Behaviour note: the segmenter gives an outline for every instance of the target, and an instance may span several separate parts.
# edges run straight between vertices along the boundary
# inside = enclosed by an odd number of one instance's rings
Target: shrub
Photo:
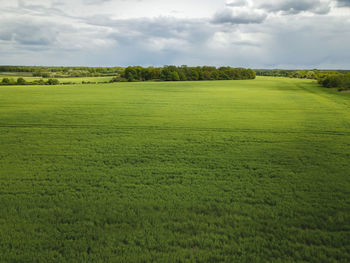
[[[327,88],[336,88],[339,90],[350,90],[350,75],[349,73],[347,74],[337,74],[329,75],[319,79],[318,82],[323,86]]]
[[[11,82],[9,78],[3,78],[2,80],[2,84],[5,85],[11,85]]]
[[[47,84],[50,85],[58,85],[59,83],[60,82],[56,79],[48,79]]]
[[[18,78],[17,80],[17,84],[20,85],[25,85],[26,83],[25,79],[23,78]]]

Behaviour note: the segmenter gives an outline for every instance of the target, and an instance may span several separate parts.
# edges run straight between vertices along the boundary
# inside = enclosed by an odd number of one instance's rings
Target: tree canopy
[[[254,71],[250,69],[239,68],[225,67],[220,67],[220,68],[204,66],[205,67],[171,66],[165,66],[161,68],[150,67],[146,68],[138,66],[132,66],[125,68],[124,72],[121,73],[119,81],[147,81],[151,80],[168,81],[187,81],[210,80],[229,80],[250,79],[254,79],[256,75]],[[117,77],[114,81],[118,81]]]

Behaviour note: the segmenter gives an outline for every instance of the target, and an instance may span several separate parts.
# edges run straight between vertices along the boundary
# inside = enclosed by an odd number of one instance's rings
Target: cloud
[[[318,14],[327,14],[331,9],[331,1],[327,0],[258,0],[254,2],[254,6],[258,8],[263,9],[269,12],[281,12],[284,14],[298,14],[302,12],[308,12]]]
[[[338,0],[337,3],[338,1],[338,6],[343,7],[350,7],[350,0]]]
[[[230,24],[257,24],[261,23],[266,19],[267,15],[266,13],[256,11],[252,10],[233,10],[229,8],[226,8],[216,13],[211,21],[215,24],[221,24],[225,23]]]
[[[106,2],[110,2],[112,0],[83,0],[83,3],[86,4],[91,5],[102,4]]]
[[[213,28],[211,28],[207,20],[203,19],[183,19],[171,17],[142,18],[130,19],[112,19],[102,16],[96,16],[84,19],[86,23],[93,26],[108,28],[111,33],[107,36],[119,40],[117,41],[126,43],[133,41],[147,42],[147,40],[152,38],[163,39],[181,39],[190,42],[202,41],[207,38]]]
[[[39,23],[26,19],[18,19],[15,21],[1,21],[3,26],[0,30],[0,40],[9,41],[13,44],[25,45],[40,46],[44,46],[53,45],[56,40],[56,34],[55,29],[52,28],[53,25],[49,23]]]
[[[13,40],[19,43],[20,44],[25,45],[46,46],[51,45],[56,41],[56,37],[54,32],[48,27],[44,27],[41,25],[40,27],[36,25],[21,25],[13,34]]]
[[[350,31],[349,22],[345,23],[342,17],[327,17],[327,19],[320,17],[305,16],[303,17],[285,17],[277,20],[281,23],[276,23],[276,21],[269,21],[267,32],[268,37],[265,41],[265,52],[269,55],[270,67],[301,68],[349,68],[349,63],[350,55],[345,44],[350,42]]]
[[[116,0],[112,1],[92,0],[69,1],[65,0],[27,0],[15,5],[9,1],[0,6],[0,55],[2,64],[111,66],[180,64],[197,65],[227,65],[260,68],[282,67],[289,68],[313,68],[317,67],[342,68],[350,68],[350,57],[348,50],[350,43],[350,22],[345,12],[329,11],[331,0],[282,1],[278,0],[251,0],[221,1],[204,0],[199,4],[198,0],[178,0],[176,6],[168,4],[163,0],[131,1]],[[338,6],[348,6],[348,1],[338,0]],[[175,9],[179,12],[165,13],[166,7],[170,10]]]
[[[248,4],[247,0],[232,0],[234,1],[230,1],[226,2],[226,6],[237,7],[242,6],[246,6]]]

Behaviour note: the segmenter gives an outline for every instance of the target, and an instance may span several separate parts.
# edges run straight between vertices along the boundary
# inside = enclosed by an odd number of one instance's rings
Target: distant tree
[[[350,73],[349,73],[344,76],[342,86],[343,84],[342,88],[345,90],[350,90]]]
[[[199,81],[199,74],[197,70],[195,69],[194,68],[191,72],[191,80],[197,81],[198,79]]]
[[[256,75],[255,71],[251,70],[253,69],[249,69],[247,70],[248,76],[248,78],[253,79],[257,78],[256,77]],[[283,73],[283,76],[287,76],[287,74],[285,73]]]
[[[128,67],[124,70],[124,74],[123,77],[127,79],[130,82],[137,80],[137,72],[135,68],[133,67]]]
[[[26,83],[25,79],[23,78],[18,78],[17,80],[17,84],[20,85],[25,85]]]
[[[161,77],[161,69],[159,68],[150,68],[151,74],[151,79],[156,80],[160,79]]]
[[[171,72],[171,80],[174,81],[180,81],[180,78],[178,72],[174,71],[176,72]]]
[[[179,73],[179,77],[181,81],[186,81],[187,79],[187,78],[184,72],[180,71]]]
[[[172,73],[169,68],[170,67],[166,66],[161,70],[161,76],[160,74],[161,80],[170,81],[172,80]]]
[[[306,75],[306,78],[311,79],[315,79],[316,75],[314,71],[308,71]]]
[[[40,75],[44,78],[49,78],[50,76],[50,74],[48,73],[43,73]]]
[[[203,72],[201,68],[199,68],[197,69],[198,75],[198,80],[204,80],[205,78]]]
[[[2,84],[5,85],[10,85],[11,83],[9,78],[3,78],[2,80]]]
[[[213,71],[212,71],[210,75],[210,79],[213,80],[218,80],[219,78],[219,74],[217,70]]]
[[[205,80],[209,80],[211,76],[211,72],[207,70],[203,71],[203,77]]]
[[[60,82],[56,79],[48,79],[47,84],[50,85],[58,85],[59,83]]]
[[[40,80],[35,80],[30,84],[39,85],[45,85],[45,81],[42,79],[38,79]]]

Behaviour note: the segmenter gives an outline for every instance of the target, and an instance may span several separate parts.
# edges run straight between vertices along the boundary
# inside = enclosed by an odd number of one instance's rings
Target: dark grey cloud
[[[303,12],[309,12],[317,14],[327,14],[331,9],[331,1],[311,0],[260,0],[262,1],[254,1],[254,5],[258,8],[264,9],[269,12],[282,12],[285,14],[297,14]]]
[[[216,13],[211,21],[215,24],[220,24],[224,23],[233,24],[256,24],[261,23],[266,19],[267,15],[268,14],[254,11],[244,11],[234,12],[231,8],[227,8],[223,10]]]
[[[350,7],[350,0],[338,0],[338,5],[341,7]]]
[[[20,44],[25,45],[46,46],[51,45],[55,42],[56,38],[55,34],[50,30],[48,28],[44,28],[31,25],[26,25],[14,32],[13,35],[13,40],[19,43]]]
[[[14,44],[26,45],[39,46],[43,46],[52,45],[56,41],[57,33],[53,25],[49,23],[44,24],[42,23],[35,23],[27,19],[18,19],[15,21],[3,21],[2,23],[3,27],[0,30],[0,40],[10,41]]]

